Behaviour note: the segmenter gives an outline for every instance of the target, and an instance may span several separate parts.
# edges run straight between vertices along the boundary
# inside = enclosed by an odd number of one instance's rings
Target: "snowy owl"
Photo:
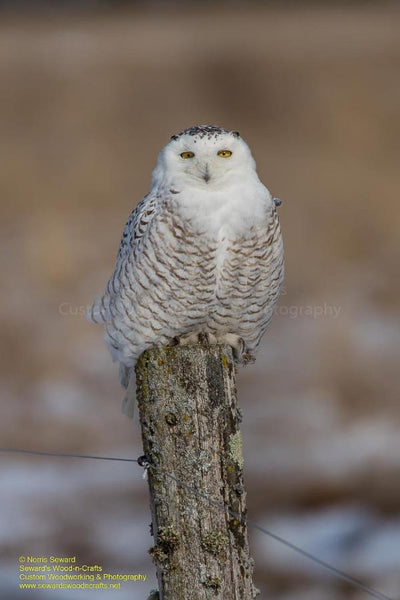
[[[226,343],[232,346],[237,362],[245,363],[253,359],[261,338],[272,316],[283,281],[283,247],[275,201],[258,177],[255,162],[248,146],[237,132],[214,126],[194,126],[172,137],[160,153],[152,177],[151,191],[139,203],[130,215],[122,235],[114,271],[103,294],[91,306],[88,317],[93,322],[103,324],[105,339],[114,360],[119,361],[121,383],[131,391],[134,386],[134,366],[139,356],[151,346],[175,343],[187,344],[196,342],[200,336],[206,336],[210,343]],[[125,396],[123,411],[132,416],[133,407],[132,392]]]

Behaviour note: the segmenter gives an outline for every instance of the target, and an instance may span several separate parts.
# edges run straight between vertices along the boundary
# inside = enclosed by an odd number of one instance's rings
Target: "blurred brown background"
[[[256,364],[239,372],[240,400],[244,415],[245,472],[251,518],[393,597],[399,597],[400,583],[400,414],[398,376],[399,202],[400,9],[392,3],[282,4],[153,3],[115,8],[92,4],[91,10],[54,10],[3,12],[0,25],[1,131],[0,143],[1,233],[3,264],[1,296],[2,358],[1,446],[136,457],[141,454],[140,430],[119,412],[122,393],[99,329],[84,320],[85,307],[102,289],[112,269],[122,228],[133,207],[147,191],[157,153],[172,134],[199,122],[238,129],[252,148],[262,181],[284,201],[280,211],[286,251],[287,284],[277,314],[264,339]],[[107,571],[147,573],[149,582],[124,585],[121,592],[89,592],[92,598],[143,600],[154,585],[154,569],[146,550],[151,546],[147,486],[135,465],[1,455],[1,592],[8,600],[43,597],[17,589],[17,557],[22,554],[77,555],[82,562],[102,564]],[[290,600],[360,599],[366,596],[258,533],[251,532],[259,599]],[[88,599],[88,592],[52,592],[52,598]]]

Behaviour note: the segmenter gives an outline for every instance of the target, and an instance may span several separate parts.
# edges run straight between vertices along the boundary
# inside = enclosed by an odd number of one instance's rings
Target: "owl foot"
[[[190,332],[181,336],[177,336],[172,340],[172,345],[180,345],[185,346],[199,343],[209,345],[218,343],[216,336],[208,332]]]
[[[209,332],[191,332],[182,335],[174,337],[171,343],[172,346],[179,345],[183,346],[197,344],[207,346],[221,343],[229,345],[232,349],[235,362],[245,365],[256,360],[255,359],[254,355],[249,352],[243,339],[239,336],[235,334],[229,333],[221,335],[215,335]]]
[[[191,333],[182,334],[184,335],[174,337],[171,343],[171,345],[179,345],[184,346],[198,343],[198,332],[189,332]]]
[[[218,336],[218,342],[228,344],[232,349],[235,362],[240,363],[245,365],[250,362],[254,362],[255,358],[248,350],[244,341],[239,335],[228,333]]]
[[[200,332],[198,335],[198,340],[200,344],[205,345],[214,345],[218,343],[217,337],[213,334],[209,332]]]

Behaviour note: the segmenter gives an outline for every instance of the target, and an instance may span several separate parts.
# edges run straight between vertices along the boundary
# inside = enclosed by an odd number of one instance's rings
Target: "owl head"
[[[192,127],[172,136],[169,142],[160,153],[156,167],[153,173],[153,183],[157,184],[161,183],[178,187],[188,186],[209,189],[217,189],[238,183],[252,174],[256,176],[255,163],[249,148],[237,131],[230,131],[213,125],[200,125]]]

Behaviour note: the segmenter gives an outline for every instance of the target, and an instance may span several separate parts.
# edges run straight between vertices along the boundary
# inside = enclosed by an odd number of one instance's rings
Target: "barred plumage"
[[[211,342],[224,341],[233,345],[238,361],[245,362],[253,359],[260,340],[271,318],[283,281],[283,248],[275,202],[258,178],[249,148],[237,133],[211,126],[197,126],[174,136],[161,153],[154,171],[151,191],[134,209],[124,229],[113,274],[108,283],[104,294],[92,306],[89,317],[93,322],[104,324],[105,338],[114,359],[120,362],[121,383],[126,387],[129,381],[128,372],[142,352],[151,346],[170,343],[174,338],[189,344],[200,333],[209,335]],[[125,406],[125,412],[132,413],[132,406]]]

